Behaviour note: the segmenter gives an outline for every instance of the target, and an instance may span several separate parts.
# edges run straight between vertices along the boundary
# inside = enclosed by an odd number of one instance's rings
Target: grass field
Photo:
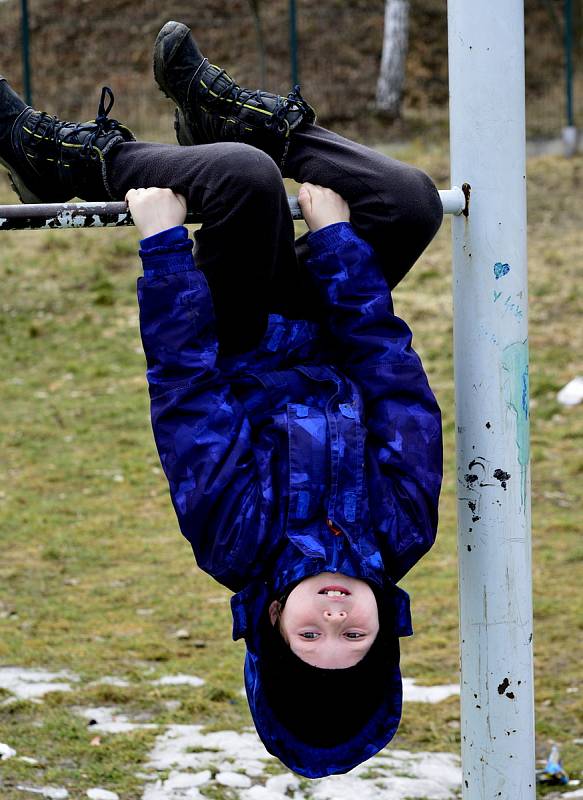
[[[202,723],[208,731],[241,730],[251,722],[241,690],[244,645],[230,641],[229,593],[197,569],[188,544],[179,534],[152,440],[135,299],[136,230],[1,233],[0,387],[0,666],[69,671],[80,677],[70,691],[48,693],[41,702],[14,700],[9,690],[0,690],[0,740],[37,764],[9,757],[0,764],[0,797],[4,800],[27,797],[18,785],[66,786],[71,798],[85,797],[87,787],[103,786],[126,800],[142,798],[144,779],[137,774],[160,731],[149,727],[99,738],[74,709],[115,706],[130,718],[161,725]],[[551,741],[560,743],[564,764],[572,778],[583,778],[583,634],[583,546],[580,521],[583,479],[583,407],[560,407],[555,393],[583,369],[582,363],[583,159],[540,158],[529,162],[529,239],[537,754],[543,758]],[[403,642],[403,674],[428,685],[458,682],[458,639],[450,231],[447,220],[435,242],[394,296],[398,313],[409,321],[444,414],[446,466],[439,543],[403,583],[412,596],[416,636]],[[434,705],[408,704],[394,746],[413,750],[459,752],[459,704],[455,697]],[[398,155],[427,169],[441,187],[449,185],[446,149],[423,150],[416,142]],[[157,685],[156,678],[181,674],[201,676],[205,686]],[[0,202],[14,202],[6,181],[0,183]],[[229,799],[234,790],[213,788],[206,796]],[[127,686],[96,682],[106,676],[125,679]]]

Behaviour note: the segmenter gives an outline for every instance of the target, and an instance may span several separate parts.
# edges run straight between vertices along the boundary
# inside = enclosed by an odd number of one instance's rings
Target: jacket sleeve
[[[211,294],[203,273],[195,268],[187,229],[180,226],[144,240],[140,251],[145,275],[137,280],[141,336],[146,357],[153,431],[162,466],[169,483],[171,497],[183,535],[190,541],[198,565],[230,589],[237,592],[255,575],[263,559],[259,555],[266,545],[271,507],[267,489],[268,476],[261,476],[252,443],[250,424],[245,412],[216,366],[218,348]]]
[[[357,236],[348,223],[338,223],[312,233],[308,238],[311,254],[308,267],[327,308],[326,327],[334,349],[335,364],[361,389],[365,407],[365,423],[367,430],[366,464],[372,520],[377,533],[385,567],[393,580],[399,580],[433,544],[436,535],[438,516],[438,503],[442,474],[442,436],[440,411],[418,356],[411,347],[412,334],[406,323],[394,314],[390,290],[371,247]]]

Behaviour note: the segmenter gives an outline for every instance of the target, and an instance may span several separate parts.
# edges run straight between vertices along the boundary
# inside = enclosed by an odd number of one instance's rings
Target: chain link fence
[[[199,0],[195,3],[175,0],[161,4],[153,0],[104,0],[100,4],[87,0],[28,0],[32,104],[64,118],[87,119],[95,116],[101,85],[111,85],[117,98],[113,116],[122,120],[143,137],[172,141],[171,105],[154,86],[151,65],[152,45],[157,32],[167,19],[179,19],[191,26],[209,59],[230,71],[240,84],[254,88],[262,82],[261,61],[266,89],[286,94],[291,86],[289,0],[252,3],[248,0]],[[446,0],[411,0],[409,53],[402,119],[390,127],[374,113],[374,99],[382,46],[384,0],[297,0],[297,56],[302,94],[317,108],[319,121],[342,132],[370,141],[424,134],[446,134],[448,121],[447,36]],[[527,125],[530,137],[558,137],[566,123],[565,77],[563,43],[563,0],[526,0]],[[19,90],[23,89],[21,0],[0,0],[0,70]],[[581,54],[581,0],[574,0],[575,42],[575,67]],[[575,70],[575,124],[583,124],[577,101],[582,86]],[[253,6],[259,7],[263,37],[261,59]]]

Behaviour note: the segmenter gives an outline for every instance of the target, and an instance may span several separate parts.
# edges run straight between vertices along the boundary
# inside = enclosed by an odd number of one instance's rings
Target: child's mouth
[[[349,590],[342,586],[331,585],[325,587],[321,590],[320,590],[319,594],[325,594],[330,597],[331,596],[348,596],[351,594]]]

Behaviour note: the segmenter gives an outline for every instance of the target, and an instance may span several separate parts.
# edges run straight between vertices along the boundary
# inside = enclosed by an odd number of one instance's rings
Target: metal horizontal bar
[[[4,205],[0,206],[0,230],[60,229],[98,227],[115,227],[133,225],[133,221],[126,202],[84,202],[78,203],[34,204]],[[444,208],[444,213],[460,214],[464,209],[466,201],[462,191],[458,186],[448,190],[439,191]],[[288,202],[293,219],[304,219],[296,196],[288,196]],[[188,211],[186,223],[202,223],[201,216]]]

